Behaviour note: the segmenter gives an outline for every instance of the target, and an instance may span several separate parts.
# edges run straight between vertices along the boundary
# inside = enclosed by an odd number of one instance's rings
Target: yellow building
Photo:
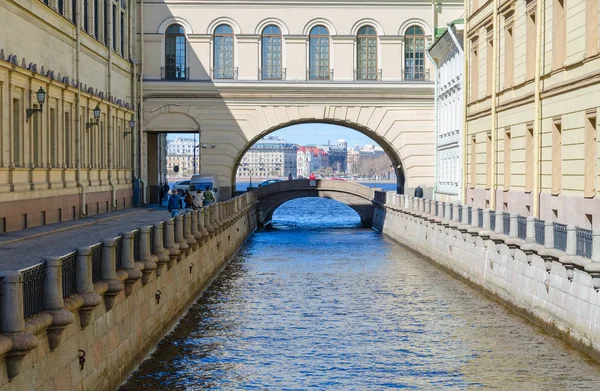
[[[466,185],[465,200],[469,205],[535,216],[545,220],[571,223],[586,228],[600,228],[600,205],[597,199],[598,185],[597,158],[597,117],[600,104],[600,71],[598,0],[533,0],[483,1],[471,0],[465,5],[467,18],[465,46],[467,79],[464,179]]]
[[[137,158],[136,131],[132,132],[133,116],[138,86],[135,82],[133,18],[135,14],[135,0],[2,0],[0,7],[0,233],[72,219],[132,205],[132,167]]]

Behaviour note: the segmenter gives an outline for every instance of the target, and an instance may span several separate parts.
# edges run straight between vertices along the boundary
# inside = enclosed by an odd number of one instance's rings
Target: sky
[[[359,132],[349,128],[337,125],[316,123],[293,125],[279,130],[268,135],[283,138],[289,142],[301,145],[310,145],[315,144],[326,145],[329,141],[334,145],[338,139],[344,139],[348,142],[348,147],[354,147],[357,143],[361,146],[368,144],[376,144],[373,140]],[[169,134],[167,139],[172,139],[179,136],[186,138],[192,138],[193,134]]]

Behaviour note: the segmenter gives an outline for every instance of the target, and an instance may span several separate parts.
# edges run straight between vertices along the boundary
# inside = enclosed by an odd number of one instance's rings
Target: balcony
[[[161,67],[161,80],[183,80],[181,81],[189,80],[189,68],[187,68],[176,66],[178,67]]]
[[[277,70],[268,70],[259,68],[258,71],[258,80],[261,81],[286,81],[286,76],[287,70],[288,69],[284,68]]]
[[[233,68],[225,69],[217,69],[211,68],[210,71],[210,76],[212,80],[238,80],[238,67],[231,67]]]
[[[353,80],[356,81],[372,82],[375,81],[382,81],[382,69],[379,69],[375,71],[373,70],[363,70],[365,69],[358,70],[354,69],[354,75]]]
[[[413,67],[403,70],[403,81],[430,81],[430,74],[429,70],[422,66],[416,66],[418,67]]]

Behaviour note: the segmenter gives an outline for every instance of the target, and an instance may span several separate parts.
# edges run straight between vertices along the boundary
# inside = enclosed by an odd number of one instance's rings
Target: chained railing
[[[123,269],[122,265],[123,243],[123,236],[120,236],[115,239],[115,248],[116,266],[116,270],[118,270]]]
[[[92,282],[97,282],[101,280],[102,272],[102,267],[103,247],[103,243],[99,243],[90,247],[91,251],[92,265]]]
[[[140,229],[133,231],[133,237],[134,257],[134,261],[139,261],[140,259],[140,248],[139,250],[140,244]]]
[[[77,252],[75,251],[61,257],[62,261],[62,284],[63,298],[65,299],[71,296],[76,293],[76,274]]]
[[[506,235],[510,235],[510,213],[506,212],[503,212],[502,216],[503,222],[503,233]]]
[[[562,251],[566,251],[567,243],[566,245],[567,239],[567,234],[566,225],[558,223],[554,223],[554,228],[553,226],[554,234],[554,248]]]
[[[25,319],[29,318],[43,311],[44,309],[44,287],[45,267],[45,263],[41,263],[25,269],[20,270],[23,283],[22,287],[23,289],[23,306]]]
[[[544,245],[545,243],[545,228],[544,221],[542,220],[536,219],[534,220],[535,234],[535,239],[537,244]]]
[[[522,216],[518,216],[517,219],[518,234],[518,238],[524,240],[526,239],[526,217]]]
[[[591,258],[592,252],[592,240],[593,236],[591,230],[580,228],[576,228],[576,247],[577,255],[589,258]]]

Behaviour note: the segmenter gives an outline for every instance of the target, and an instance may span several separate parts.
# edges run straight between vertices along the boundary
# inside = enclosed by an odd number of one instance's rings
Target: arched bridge
[[[331,180],[319,179],[315,180],[304,179],[290,180],[275,183],[261,187],[255,190],[257,194],[257,200],[259,201],[258,212],[259,226],[265,226],[271,223],[273,212],[282,204],[293,199],[307,197],[316,197],[333,199],[347,205],[353,209],[359,214],[362,226],[368,228],[372,226],[374,208],[373,204],[374,196],[374,189],[368,187],[357,183],[337,180]]]

